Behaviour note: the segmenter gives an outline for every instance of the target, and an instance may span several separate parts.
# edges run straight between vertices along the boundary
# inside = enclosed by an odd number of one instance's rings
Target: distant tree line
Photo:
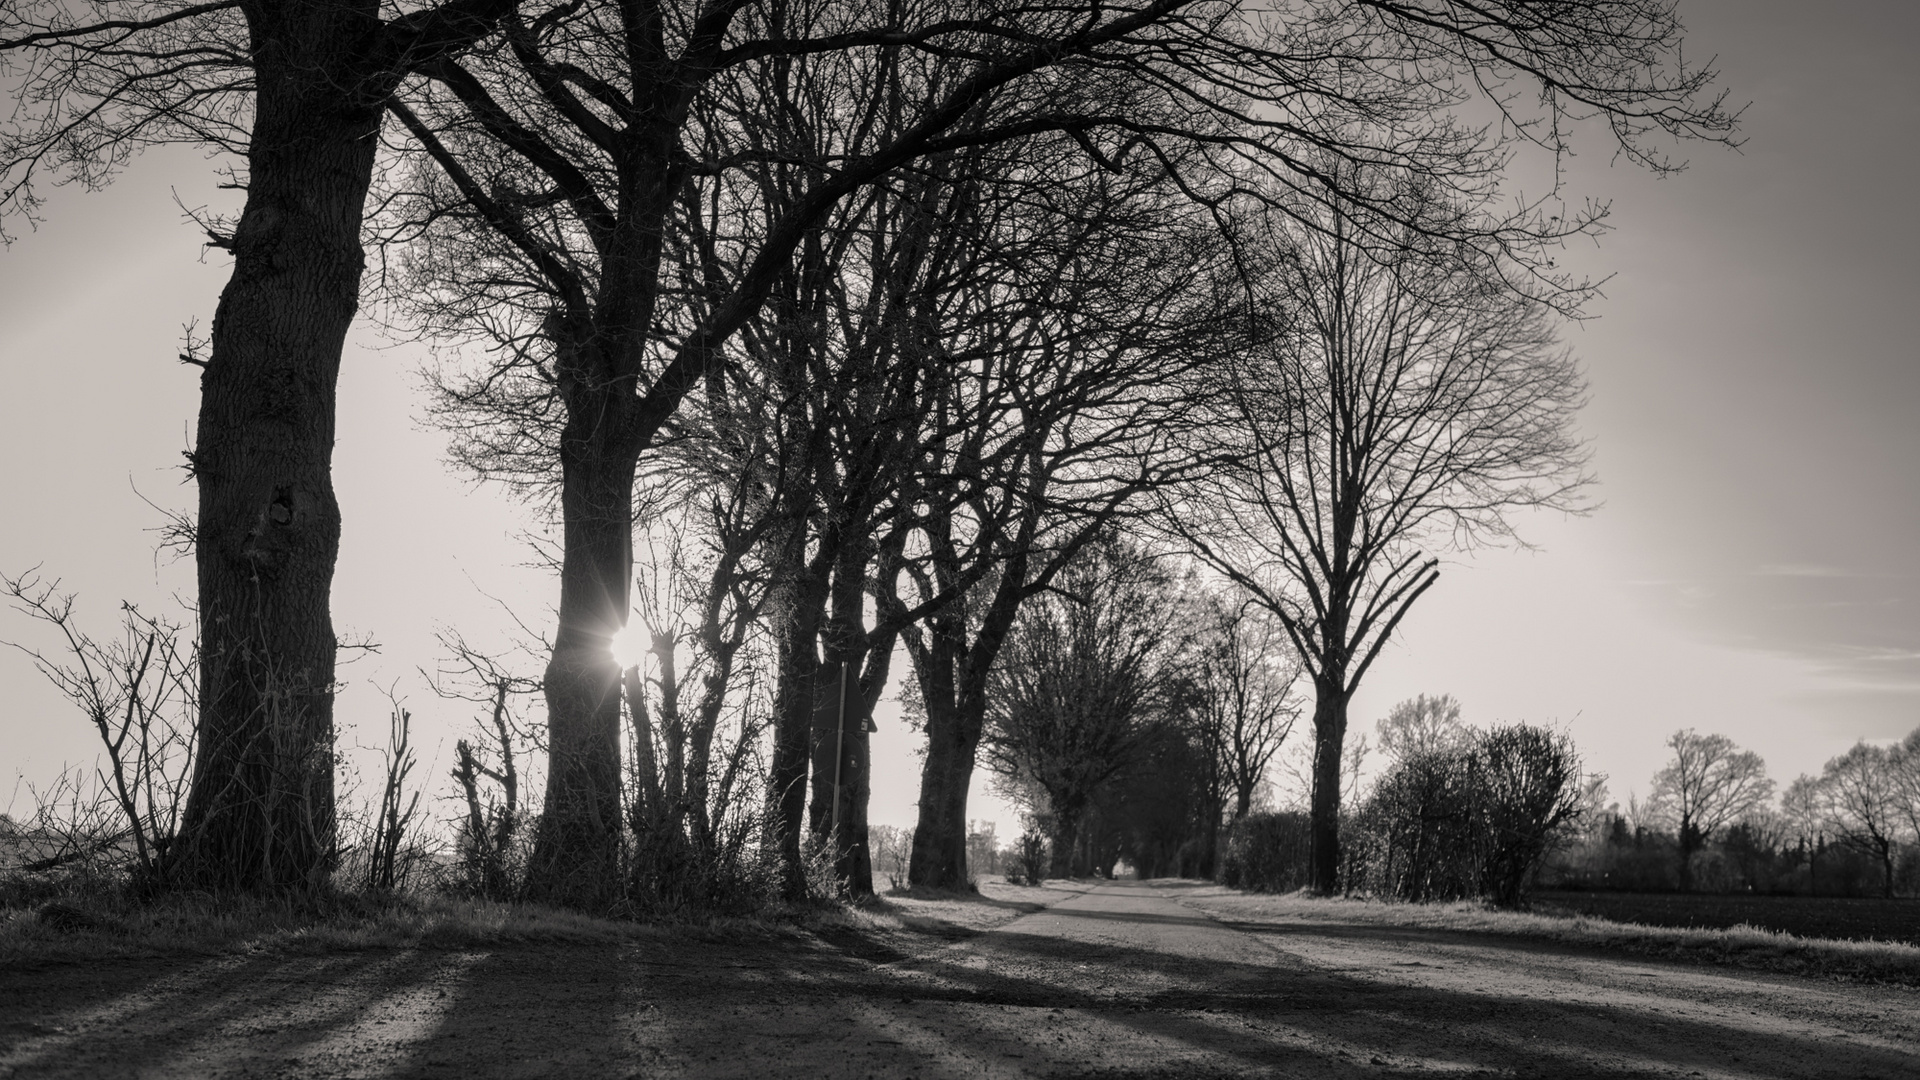
[[[1656,776],[1650,797],[1597,813],[1580,836],[1548,867],[1547,880],[1570,887],[1655,891],[1682,890],[1833,896],[1920,896],[1920,728],[1892,745],[1861,743],[1827,762],[1818,774],[1802,774],[1777,794],[1758,754],[1740,749],[1726,736],[1686,730],[1675,733],[1667,743],[1674,756]]]

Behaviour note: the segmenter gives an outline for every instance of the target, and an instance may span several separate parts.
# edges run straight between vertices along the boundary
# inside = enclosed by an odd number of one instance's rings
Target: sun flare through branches
[[[623,671],[641,665],[646,654],[648,644],[644,626],[637,620],[631,620],[610,638],[610,650],[613,657]]]

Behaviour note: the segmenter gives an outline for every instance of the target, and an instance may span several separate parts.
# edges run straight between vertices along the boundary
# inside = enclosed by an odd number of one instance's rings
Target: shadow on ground
[[[1562,995],[1540,979],[1557,954],[1550,944],[1471,937],[1487,975],[1453,986],[1422,985],[1377,972],[1330,970],[1287,952],[1287,938],[1335,939],[1344,944],[1459,943],[1465,935],[1342,924],[1259,925],[1236,958],[1201,957],[1151,944],[1167,926],[1213,933],[1223,926],[1202,916],[1054,910],[993,933],[929,933],[920,948],[847,930],[817,941],[666,941],[616,946],[520,946],[484,952],[401,951],[324,956],[251,956],[57,966],[0,974],[0,1076],[283,1076],[502,1077],[998,1075],[1146,1077],[1486,1075],[1556,1077],[1655,1075],[1891,1077],[1915,1075],[1912,1049],[1874,1038],[1847,1038],[1791,1009],[1689,1009],[1664,990]]]

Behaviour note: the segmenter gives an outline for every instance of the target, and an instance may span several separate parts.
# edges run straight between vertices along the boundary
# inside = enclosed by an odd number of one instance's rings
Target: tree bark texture
[[[595,430],[633,398],[618,388],[609,390],[602,414],[572,408],[562,440],[563,554],[558,628],[544,683],[548,715],[549,762],[545,803],[529,868],[528,891],[549,903],[592,909],[607,906],[619,896],[623,814],[620,768],[620,671],[610,644],[628,615],[632,557],[632,491],[636,467],[633,454]]]
[[[923,765],[917,821],[909,867],[909,884],[956,891],[972,887],[967,858],[968,799],[985,720],[985,674],[1005,635],[1004,621],[991,614],[969,650],[958,612],[941,611],[933,616],[913,657],[926,718],[927,752]]]
[[[231,241],[235,268],[216,309],[192,461],[199,494],[196,550],[201,650],[199,753],[179,837],[170,853],[168,879],[179,888],[270,890],[321,885],[335,857],[332,703],[336,642],[328,605],[340,534],[340,514],[329,472],[336,414],[335,388],[345,336],[355,313],[363,264],[360,231],[381,114],[377,100],[369,105],[353,74],[380,26],[375,0],[342,0],[336,3],[248,4],[256,82],[245,205]]]
[[[1028,551],[1016,544],[973,640],[968,644],[963,608],[951,607],[932,614],[921,637],[908,639],[926,717],[927,753],[923,765],[917,821],[909,867],[910,885],[962,891],[972,886],[967,860],[968,797],[985,721],[987,676],[1010,631],[1026,585]],[[949,520],[941,532],[942,582],[954,581],[958,568],[953,559]],[[1030,542],[1036,517],[1031,511],[1017,534],[1022,544]]]
[[[926,702],[927,753],[923,764],[917,820],[909,868],[910,885],[946,889],[964,889],[968,883],[966,840],[968,799],[981,730],[981,715],[975,715],[970,726],[961,708],[950,700],[941,703],[929,693]]]
[[[803,546],[788,562],[773,619],[778,671],[773,710],[773,746],[768,778],[770,829],[783,874],[782,893],[789,900],[804,899],[807,889],[802,844],[806,823],[807,788],[814,716],[819,703],[817,640],[825,591],[824,583],[806,567]]]
[[[1082,829],[1087,810],[1083,805],[1057,804],[1052,808],[1054,821],[1050,843],[1049,876],[1058,879],[1067,879],[1084,876],[1091,865],[1090,853],[1082,842]]]
[[[812,797],[808,825],[815,840],[833,853],[835,874],[851,898],[868,897],[874,893],[868,830],[872,769],[870,721],[889,674],[893,639],[884,635],[885,640],[875,643],[849,664],[850,676],[845,688],[845,712],[842,720],[839,707],[841,665],[833,662],[820,667],[817,684],[822,707],[814,712]],[[838,798],[838,815],[833,803]]]
[[[1313,720],[1315,740],[1310,818],[1310,850],[1309,887],[1317,893],[1328,894],[1339,889],[1342,749],[1347,722],[1348,690],[1343,686],[1344,678],[1336,676],[1315,678],[1316,699]]]

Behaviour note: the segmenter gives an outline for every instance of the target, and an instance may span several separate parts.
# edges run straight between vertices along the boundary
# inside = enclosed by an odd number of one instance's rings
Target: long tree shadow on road
[[[1222,929],[1208,920],[1054,910],[1046,917],[1078,924],[1072,935],[1027,932],[1025,922],[950,946],[866,952],[782,937],[744,942],[674,939],[614,946],[523,945],[480,952],[409,950],[322,956],[247,956],[120,965],[128,983],[80,966],[0,978],[0,999],[14,1015],[0,1031],[0,1076],[769,1076],[959,1075],[1134,1076],[1379,1076],[1483,1072],[1508,1076],[1619,1076],[1694,1070],[1710,1075],[1910,1077],[1914,1047],[1884,1038],[1856,1038],[1787,1010],[1702,1007],[1655,990],[1594,993],[1541,981],[1542,943],[1510,952],[1512,978],[1502,978],[1498,950],[1477,985],[1435,985],[1397,973],[1326,970],[1238,935],[1239,955],[1223,958],[1102,939],[1132,923],[1196,932]],[[1341,935],[1349,928],[1317,926],[1310,933]]]

